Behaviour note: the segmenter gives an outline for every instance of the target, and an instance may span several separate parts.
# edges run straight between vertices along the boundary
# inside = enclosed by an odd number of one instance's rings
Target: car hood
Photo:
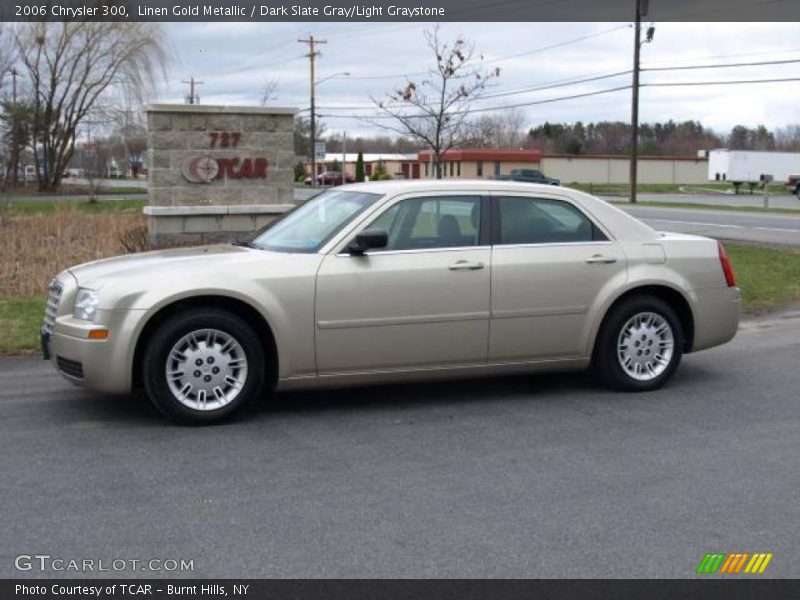
[[[81,264],[67,270],[77,279],[80,286],[99,289],[111,280],[123,277],[127,278],[142,276],[162,276],[166,272],[181,274],[197,269],[208,270],[216,269],[235,262],[239,263],[249,255],[256,253],[265,258],[271,256],[277,259],[281,255],[228,244],[213,245],[145,252],[109,258]]]

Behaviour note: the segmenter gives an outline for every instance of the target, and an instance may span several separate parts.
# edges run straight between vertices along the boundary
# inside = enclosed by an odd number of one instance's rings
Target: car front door
[[[316,300],[316,340],[318,372],[320,376],[384,370],[411,369],[482,364],[487,360],[490,294],[491,249],[488,243],[488,200],[477,194],[429,194],[396,200],[361,230],[380,229],[388,233],[388,246],[354,256],[341,247],[326,256],[318,272]]]
[[[574,203],[565,198],[510,195],[493,197],[494,233],[491,293],[492,311],[489,362],[505,362],[580,357],[586,352],[584,339],[591,308],[604,286],[623,283],[626,276],[626,261],[620,246]]]

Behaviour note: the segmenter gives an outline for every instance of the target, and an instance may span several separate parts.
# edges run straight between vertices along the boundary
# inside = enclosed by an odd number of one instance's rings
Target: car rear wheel
[[[608,386],[621,391],[645,391],[659,388],[671,378],[680,363],[683,337],[681,323],[674,310],[663,300],[650,296],[635,296],[623,301],[609,313],[599,332],[594,359],[595,370]]]
[[[143,359],[143,380],[146,393],[155,406],[166,416],[174,421],[187,424],[208,424],[226,419],[242,409],[263,392],[265,377],[265,357],[263,347],[258,337],[245,322],[233,314],[217,309],[200,309],[180,314],[163,323],[149,341]]]

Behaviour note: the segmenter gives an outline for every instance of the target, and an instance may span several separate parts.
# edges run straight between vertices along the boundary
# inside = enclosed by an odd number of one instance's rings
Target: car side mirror
[[[367,250],[386,247],[388,244],[388,234],[385,230],[369,229],[361,232],[357,235],[354,241],[347,246],[347,251],[353,255],[363,255]]]

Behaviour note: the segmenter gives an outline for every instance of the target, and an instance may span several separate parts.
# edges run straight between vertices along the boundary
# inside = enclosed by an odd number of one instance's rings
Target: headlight
[[[95,290],[80,288],[77,294],[74,306],[73,316],[78,319],[89,321],[94,319],[99,302],[99,292]]]

